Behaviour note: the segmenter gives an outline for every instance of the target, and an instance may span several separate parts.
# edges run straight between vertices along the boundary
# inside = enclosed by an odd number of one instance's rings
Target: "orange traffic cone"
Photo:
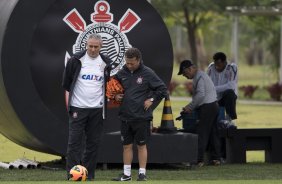
[[[172,133],[176,132],[177,129],[176,128],[174,125],[173,114],[172,115],[171,103],[168,95],[165,99],[164,103],[163,112],[162,118],[161,125],[158,129],[158,132],[161,133]]]

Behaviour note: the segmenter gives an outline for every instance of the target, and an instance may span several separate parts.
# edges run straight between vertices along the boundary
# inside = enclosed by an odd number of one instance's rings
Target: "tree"
[[[256,0],[247,0],[249,1],[241,0],[230,0],[226,1],[218,0],[178,0],[174,1],[170,0],[152,0],[152,5],[158,10],[161,15],[166,21],[167,25],[180,25],[186,30],[191,58],[193,62],[197,63],[199,58],[199,52],[197,46],[197,40],[202,40],[204,36],[200,34],[201,28],[205,28],[211,25],[211,23],[214,23],[213,19],[217,16],[226,17],[226,6],[249,6],[270,5],[273,3],[268,0],[260,0],[259,2]],[[198,65],[199,64],[204,61],[199,61]]]
[[[198,62],[198,58],[197,39],[201,39],[200,38],[197,32],[200,26],[210,21],[212,17],[209,15],[212,9],[217,9],[217,5],[212,2],[213,1],[207,0],[179,0],[175,1],[167,0],[152,0],[152,4],[159,10],[160,14],[164,17],[172,17],[174,20],[174,24],[183,26],[186,30],[188,38],[187,42],[188,41],[190,48],[191,59],[196,63]]]

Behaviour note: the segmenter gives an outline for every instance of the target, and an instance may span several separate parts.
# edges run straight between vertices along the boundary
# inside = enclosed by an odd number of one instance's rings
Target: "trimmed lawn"
[[[274,183],[282,179],[281,171],[282,169],[282,164],[257,164],[253,163],[251,164],[236,164],[232,165],[212,166],[207,166],[200,168],[195,167],[191,169],[192,168],[187,168],[179,166],[161,167],[148,168],[147,172],[149,183],[157,183],[172,182],[183,183],[188,182],[195,183],[224,182],[224,180],[234,180],[231,182],[238,183],[243,183],[239,180],[245,180],[250,183],[254,182],[253,180],[261,180],[268,183],[268,181],[276,180]],[[34,181],[60,181],[60,182],[65,180],[65,170],[53,171],[39,169],[29,170],[6,170],[0,169],[0,181],[9,181],[14,183],[14,181],[23,181],[27,182]],[[111,179],[117,176],[121,171],[121,167],[120,169],[116,169],[105,170],[97,169],[96,175],[97,183],[117,183],[115,182],[111,182]],[[136,180],[137,173],[137,169],[135,165],[132,175],[134,180]]]

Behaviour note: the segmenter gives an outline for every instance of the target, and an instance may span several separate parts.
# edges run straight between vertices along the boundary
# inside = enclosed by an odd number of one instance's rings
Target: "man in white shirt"
[[[88,171],[88,180],[93,180],[95,176],[95,170],[97,163],[97,159],[98,149],[103,129],[103,120],[105,117],[106,103],[105,90],[105,86],[110,74],[110,69],[109,65],[111,61],[109,58],[101,54],[100,50],[102,46],[102,39],[100,35],[96,34],[93,34],[88,37],[87,42],[86,50],[76,53],[69,59],[64,72],[63,83],[63,87],[66,91],[66,96],[69,115],[69,135],[67,153],[67,174],[74,165],[83,165]],[[85,135],[85,150],[82,150],[82,147],[83,135]],[[68,180],[71,176],[68,173]]]
[[[224,107],[226,111],[227,117],[226,119],[230,121],[236,119],[237,119],[236,106],[236,102],[238,93],[237,86],[238,78],[237,71],[237,67],[234,63],[230,64],[227,63],[226,55],[222,52],[216,52],[213,57],[214,61],[209,65],[208,70],[207,72],[214,84],[216,89],[217,94],[217,98],[219,105],[220,106]]]

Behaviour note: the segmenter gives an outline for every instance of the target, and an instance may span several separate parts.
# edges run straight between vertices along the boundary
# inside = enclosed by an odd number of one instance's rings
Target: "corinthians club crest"
[[[73,53],[75,53],[86,49],[86,44],[88,36],[94,33],[101,34],[103,41],[103,46],[100,52],[109,56],[113,61],[111,64],[112,69],[111,74],[112,75],[116,74],[122,67],[125,63],[124,58],[125,51],[131,46],[126,35],[126,33],[130,32],[141,20],[135,12],[130,9],[126,11],[119,21],[117,25],[112,24],[113,19],[113,15],[110,11],[110,5],[105,0],[99,0],[94,6],[94,13],[90,14],[90,18],[93,23],[89,25],[86,25],[86,22],[75,8],[68,13],[63,19],[66,24],[75,32],[79,34],[73,47]],[[66,51],[65,64],[70,56]]]

